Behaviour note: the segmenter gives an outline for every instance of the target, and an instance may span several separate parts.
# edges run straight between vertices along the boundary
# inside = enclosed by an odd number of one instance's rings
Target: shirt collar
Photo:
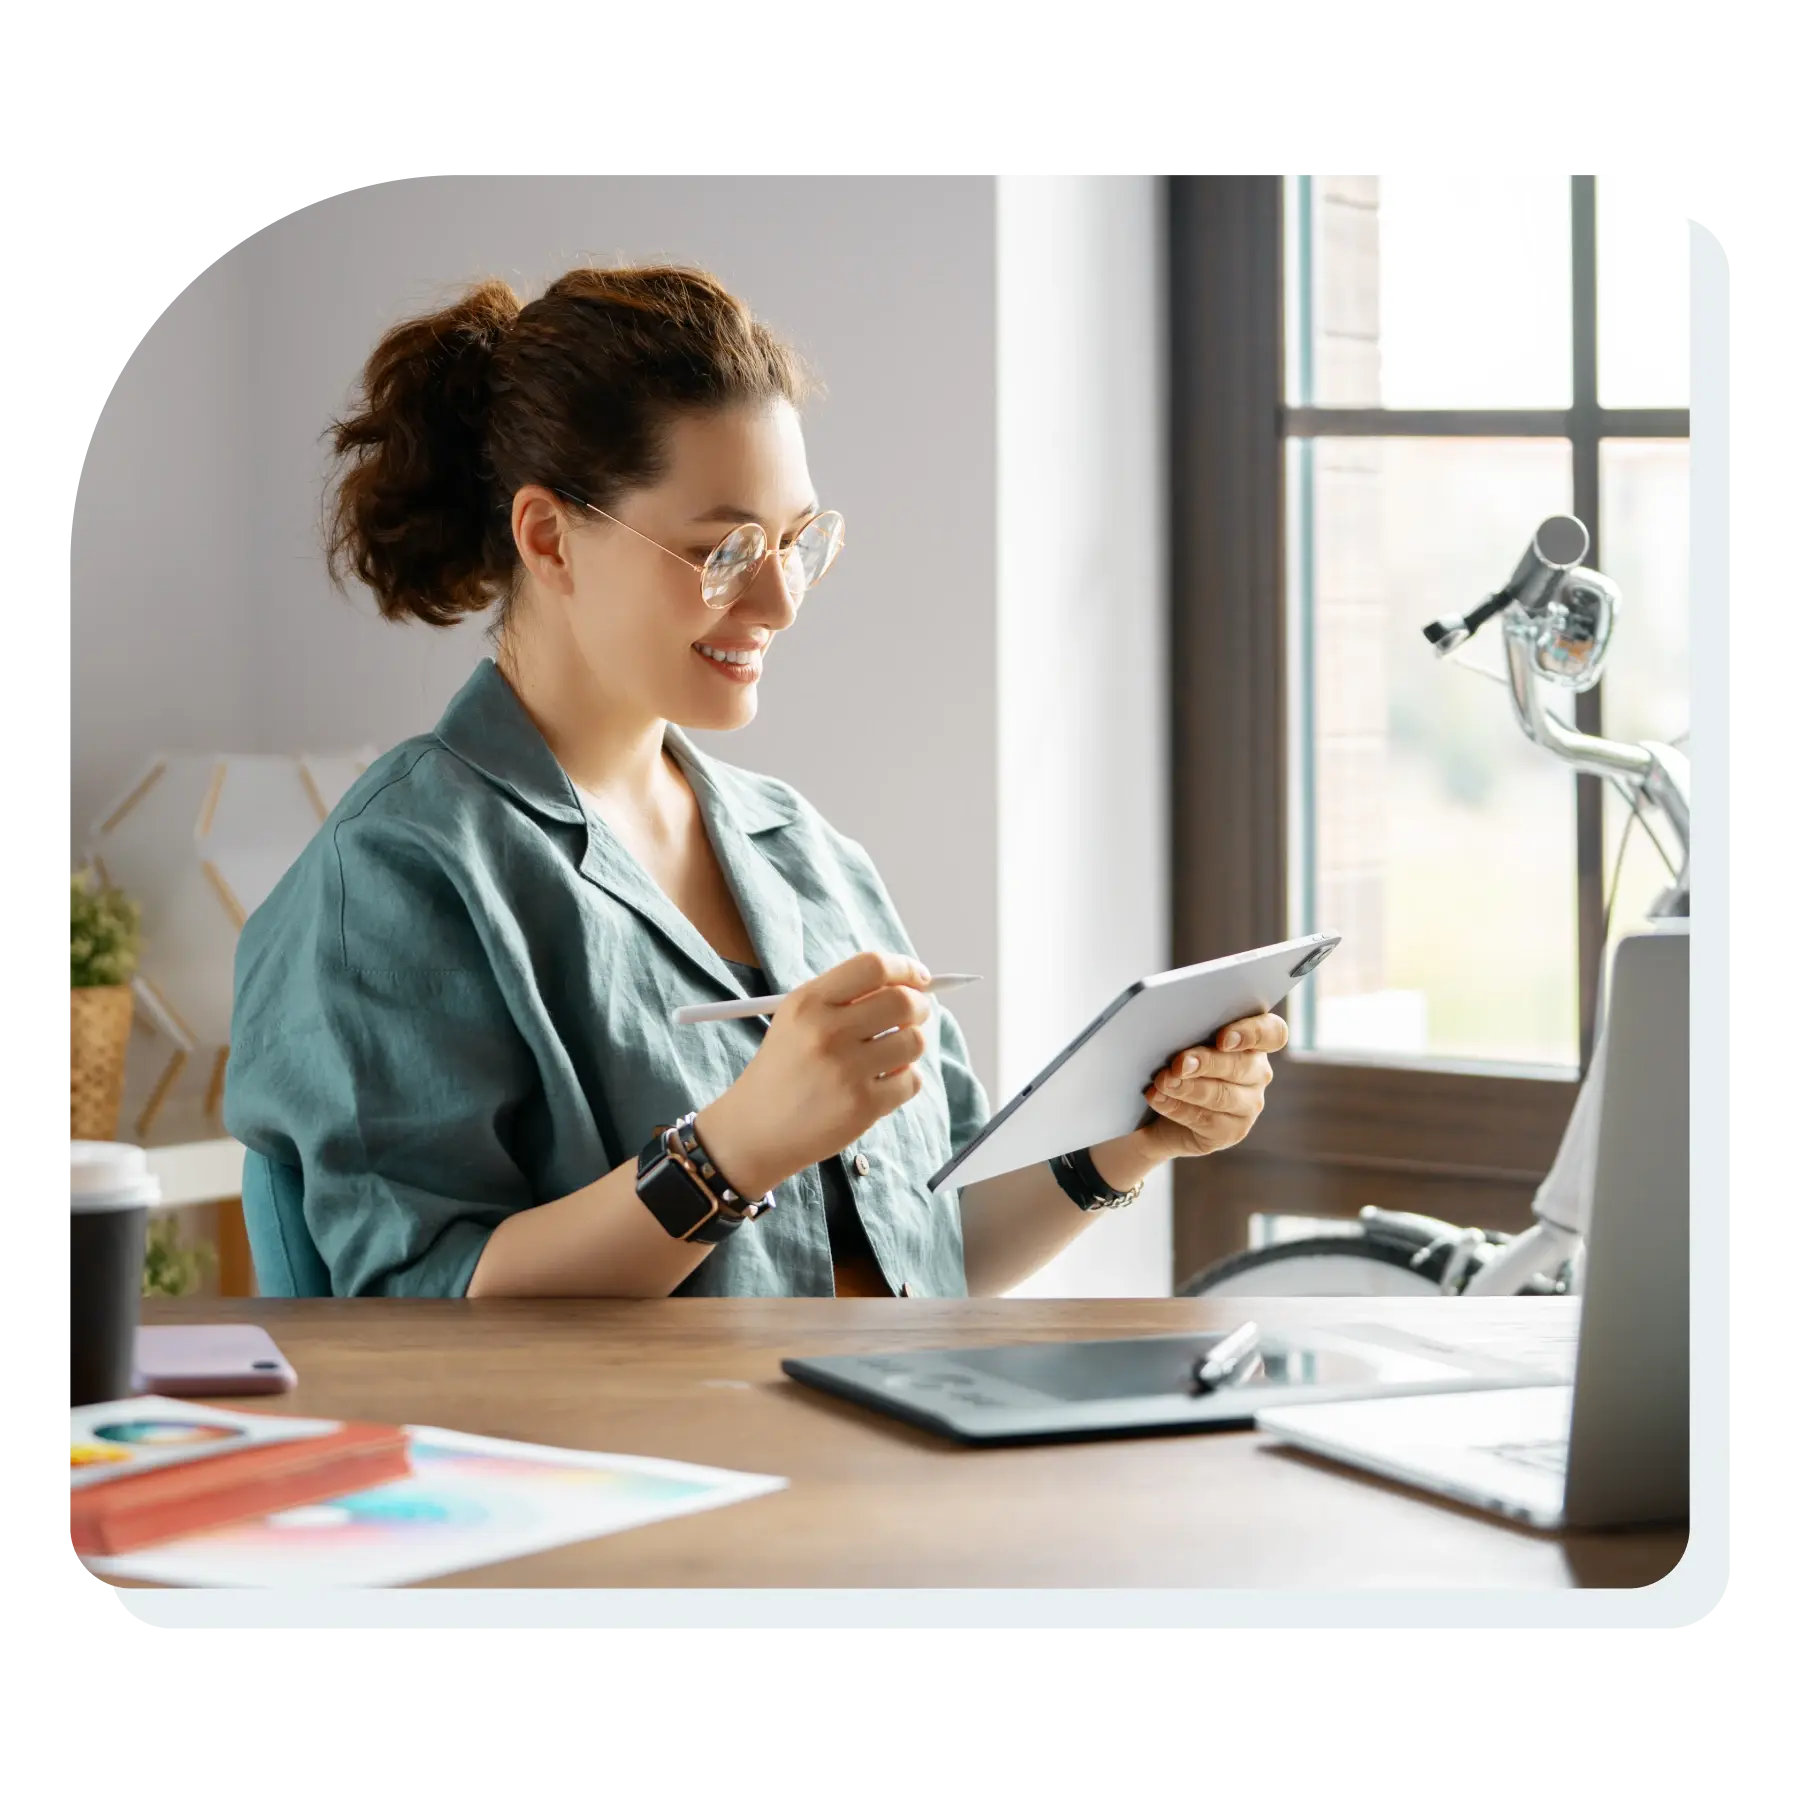
[[[584,824],[587,816],[573,784],[493,659],[484,658],[446,708],[434,734],[450,750],[540,816],[571,824]],[[703,753],[680,727],[671,722],[665,726],[665,744],[698,790],[703,806],[708,799],[727,812],[740,829],[751,834],[791,824],[798,814],[794,801],[763,778],[717,761]]]

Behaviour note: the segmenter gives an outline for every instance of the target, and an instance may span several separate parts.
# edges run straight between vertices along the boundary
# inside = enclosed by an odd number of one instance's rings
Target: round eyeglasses
[[[725,611],[745,592],[770,553],[767,535],[762,525],[753,521],[734,527],[700,565],[585,500],[561,490],[555,490],[564,500],[609,520],[695,571],[701,578],[701,596],[707,607]],[[826,510],[812,516],[800,526],[791,542],[778,551],[779,566],[790,598],[797,606],[833,565],[845,541],[845,521],[839,512]]]

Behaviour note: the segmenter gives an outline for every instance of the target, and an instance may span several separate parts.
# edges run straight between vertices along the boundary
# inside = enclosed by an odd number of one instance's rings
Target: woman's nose
[[[788,586],[778,551],[770,550],[733,610],[767,623],[777,629],[783,629],[794,622],[800,603]]]

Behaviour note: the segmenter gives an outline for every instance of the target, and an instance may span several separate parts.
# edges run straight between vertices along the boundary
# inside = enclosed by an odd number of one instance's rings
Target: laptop
[[[1579,1334],[1573,1383],[1257,1409],[1256,1423],[1274,1441],[1545,1528],[1603,1526],[1674,1521],[1687,1518],[1689,1421],[1688,1244],[1689,1174],[1688,1059],[1688,923],[1684,918],[1620,940],[1614,953]]]

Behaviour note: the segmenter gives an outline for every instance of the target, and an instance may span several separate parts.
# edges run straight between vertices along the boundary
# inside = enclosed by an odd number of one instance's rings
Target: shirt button
[[[864,1154],[858,1153],[855,1158],[853,1166],[857,1176],[864,1176],[868,1174],[870,1167],[870,1159]]]

